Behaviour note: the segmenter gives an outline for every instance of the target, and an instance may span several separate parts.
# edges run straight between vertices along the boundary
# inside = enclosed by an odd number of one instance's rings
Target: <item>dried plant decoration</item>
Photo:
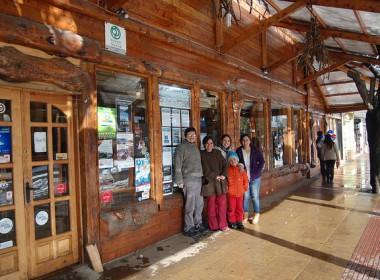
[[[315,17],[313,13],[311,13],[310,28],[308,32],[306,33],[304,47],[302,55],[298,58],[298,65],[304,68],[308,69],[308,65],[312,65],[311,66],[314,72],[319,71],[327,66],[328,66],[328,52],[324,44],[324,41],[321,35],[318,21]]]

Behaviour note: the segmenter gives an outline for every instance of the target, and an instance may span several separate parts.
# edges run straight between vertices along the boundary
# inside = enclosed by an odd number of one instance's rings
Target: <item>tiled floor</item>
[[[368,193],[369,167],[365,156],[354,161],[348,162],[338,170],[334,185],[323,185],[320,180],[310,180],[310,184],[300,189],[269,210],[263,213],[259,225],[247,224],[245,231],[236,231],[218,232],[197,240],[179,235],[174,236],[127,257],[106,265],[104,273],[89,276],[87,269],[75,270],[75,277],[71,278],[70,273],[53,279],[158,279],[288,279],[379,279],[379,268],[380,246],[380,196]]]

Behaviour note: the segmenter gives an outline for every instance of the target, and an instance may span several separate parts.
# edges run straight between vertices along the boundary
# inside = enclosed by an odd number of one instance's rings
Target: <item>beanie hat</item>
[[[239,160],[237,153],[234,151],[229,151],[227,155],[228,162],[229,162],[231,158],[237,158],[235,159]]]

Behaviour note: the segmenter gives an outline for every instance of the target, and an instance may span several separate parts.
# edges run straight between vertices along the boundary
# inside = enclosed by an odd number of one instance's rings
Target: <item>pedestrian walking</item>
[[[326,134],[325,137],[324,143],[321,150],[321,158],[324,160],[326,169],[325,168],[325,172],[327,183],[332,183],[334,178],[334,169],[335,163],[337,168],[339,168],[340,162],[339,152],[337,147],[333,140],[332,139],[330,134]]]
[[[327,181],[326,180],[325,169],[326,169],[324,160],[323,160],[321,155],[322,147],[324,142],[324,138],[323,133],[322,131],[318,131],[317,134],[316,144],[317,150],[317,155],[320,162],[320,170],[322,177],[323,182]]]

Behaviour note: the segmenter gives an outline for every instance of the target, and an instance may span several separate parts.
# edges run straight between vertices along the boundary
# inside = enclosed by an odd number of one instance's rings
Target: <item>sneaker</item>
[[[232,229],[237,229],[237,224],[236,223],[232,223],[228,226]]]
[[[243,224],[241,223],[243,222],[238,222],[237,225],[237,229],[244,229],[245,228]]]
[[[208,230],[207,229],[203,224],[199,224],[201,225],[196,225],[195,227],[195,231],[198,232],[202,233]]]
[[[194,227],[188,230],[189,231],[184,231],[184,235],[190,237],[194,237],[197,233],[197,232]]]
[[[260,216],[261,215],[257,213],[256,215],[255,213],[255,215],[252,222],[254,224],[258,224],[259,222]]]
[[[244,212],[244,215],[243,222],[247,222],[248,220],[248,216],[249,216],[248,212]]]

